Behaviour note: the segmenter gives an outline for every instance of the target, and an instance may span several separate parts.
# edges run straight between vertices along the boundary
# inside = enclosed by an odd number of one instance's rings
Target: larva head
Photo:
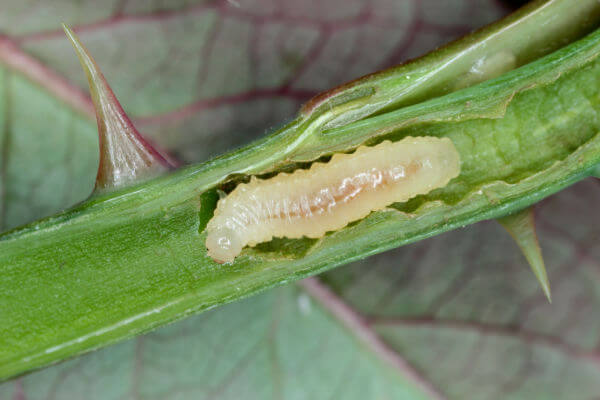
[[[215,261],[218,263],[232,262],[241,251],[243,247],[242,242],[234,230],[231,229],[224,226],[220,226],[214,230],[209,229],[206,241],[207,254]]]

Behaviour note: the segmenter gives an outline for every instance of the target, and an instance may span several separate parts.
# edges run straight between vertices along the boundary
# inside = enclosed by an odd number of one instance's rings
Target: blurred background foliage
[[[600,392],[600,321],[595,312],[600,305],[600,217],[593,204],[600,193],[598,181],[589,179],[537,205],[537,222],[553,293],[553,304],[549,305],[516,245],[496,222],[485,222],[376,256],[295,285],[284,287],[187,319],[151,333],[1,384],[0,399],[342,399],[597,399]],[[84,199],[91,192],[98,157],[95,124],[86,99],[87,84],[74,53],[60,27],[60,21],[72,25],[93,54],[122,103],[143,133],[184,163],[199,162],[253,140],[292,117],[301,104],[316,93],[359,76],[410,59],[501,17],[518,3],[489,0],[168,0],[0,1],[0,228],[6,229],[55,212]]]

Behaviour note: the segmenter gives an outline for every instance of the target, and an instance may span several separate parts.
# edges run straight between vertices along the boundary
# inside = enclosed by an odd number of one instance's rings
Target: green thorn
[[[105,191],[132,184],[163,173],[175,165],[157,151],[137,130],[123,109],[96,63],[88,51],[75,34],[66,24],[62,24],[64,30],[75,50],[88,80],[91,97],[94,105],[98,127],[100,150],[100,162],[97,175],[95,191]]]
[[[533,209],[529,208],[518,212],[498,219],[498,222],[507,230],[517,243],[530,265],[532,270],[539,282],[549,302],[551,303],[551,298],[550,287],[540,247],[535,229]]]
[[[597,165],[592,171],[591,176],[595,177],[599,179],[600,179],[600,165]]]

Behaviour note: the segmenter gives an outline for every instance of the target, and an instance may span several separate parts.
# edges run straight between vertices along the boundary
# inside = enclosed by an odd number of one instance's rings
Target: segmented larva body
[[[372,147],[359,147],[353,154],[335,154],[328,163],[315,163],[307,170],[297,170],[290,174],[281,173],[272,178],[263,180],[253,177],[249,183],[239,185],[227,196],[219,201],[213,218],[208,223],[206,244],[208,255],[218,262],[232,262],[244,247],[268,241],[275,237],[300,238],[304,236],[311,238],[321,238],[326,232],[341,229],[349,223],[366,217],[370,212],[383,209],[392,203],[405,201],[416,196],[444,186],[460,173],[460,160],[458,152],[450,139],[430,137],[408,137],[394,143],[386,141]]]

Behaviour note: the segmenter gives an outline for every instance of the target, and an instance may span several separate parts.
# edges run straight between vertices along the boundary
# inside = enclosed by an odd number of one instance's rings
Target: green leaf
[[[113,252],[114,256],[117,257],[118,257],[118,252]],[[184,280],[182,282],[184,285],[190,283]],[[180,268],[180,271],[182,271],[187,268]],[[97,278],[98,274],[95,274],[96,278]],[[152,288],[150,288],[149,291],[152,291]],[[135,275],[131,275],[134,277],[135,277]],[[148,280],[150,281],[152,280]],[[147,282],[149,283],[151,282]]]

